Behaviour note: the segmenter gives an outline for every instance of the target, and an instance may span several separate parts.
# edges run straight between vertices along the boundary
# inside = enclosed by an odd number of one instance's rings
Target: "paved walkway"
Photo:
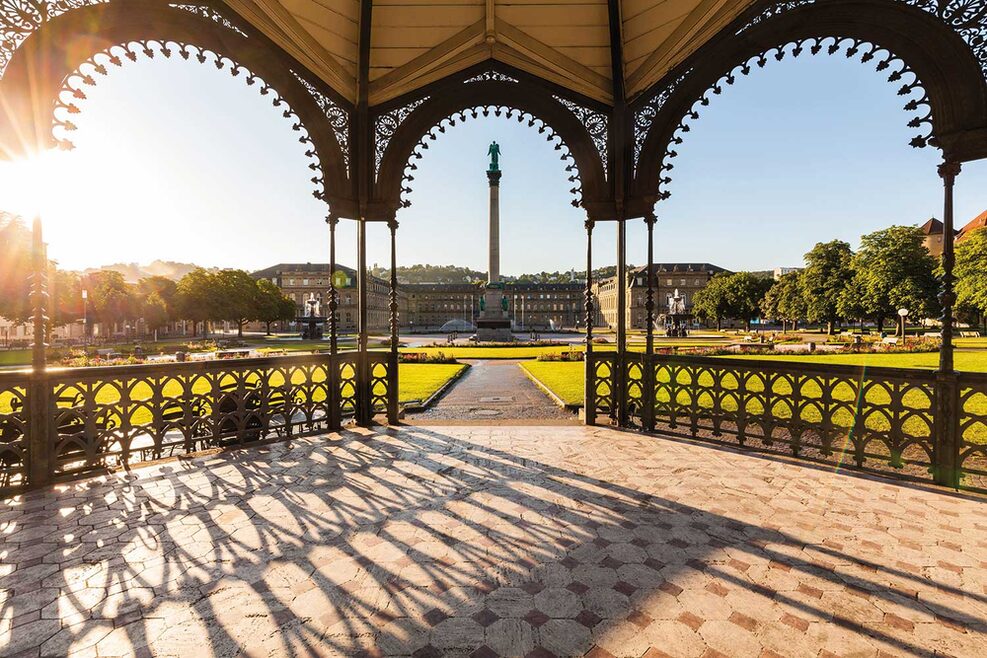
[[[600,428],[408,427],[380,432],[354,431],[138,469],[131,475],[65,485],[0,505],[0,654],[101,656],[366,655],[405,656],[753,656],[983,656],[987,637],[987,503],[753,456]]]
[[[502,421],[520,420],[531,421],[535,420],[574,424],[578,422],[576,415],[560,408],[521,371],[518,360],[469,360],[470,369],[438,402],[424,412],[408,415],[407,422],[480,421],[486,424],[495,424]]]

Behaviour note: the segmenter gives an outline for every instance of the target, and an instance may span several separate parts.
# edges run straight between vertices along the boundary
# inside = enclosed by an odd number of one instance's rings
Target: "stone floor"
[[[523,373],[518,360],[467,360],[471,368],[438,401],[425,411],[408,415],[409,422],[480,421],[491,423],[525,421],[551,421],[556,424],[565,422],[574,424],[578,422],[576,415],[559,407]]]
[[[987,505],[982,501],[706,447],[596,427],[459,427],[353,431],[142,468],[128,475],[81,482],[0,503],[0,654],[99,656],[365,655],[464,656],[797,656],[984,655],[987,644]]]

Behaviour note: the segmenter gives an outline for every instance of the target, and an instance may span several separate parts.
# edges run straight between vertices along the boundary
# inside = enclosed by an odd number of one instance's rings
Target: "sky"
[[[324,204],[315,199],[304,146],[269,99],[222,70],[177,59],[154,58],[123,66],[89,89],[71,137],[77,148],[27,168],[0,162],[0,206],[27,214],[40,207],[51,256],[67,269],[160,259],[255,270],[281,262],[326,262],[328,246]],[[896,88],[870,66],[840,56],[773,60],[715,97],[677,149],[670,199],[659,206],[654,248],[658,262],[709,262],[733,270],[797,266],[814,243],[839,238],[857,245],[860,235],[894,224],[919,224],[942,213],[941,183],[936,173],[939,151],[907,146],[914,133]],[[571,206],[570,184],[558,152],[533,127],[494,117],[458,123],[433,142],[418,164],[409,208],[399,212],[398,264],[456,264],[486,271],[487,191],[487,146],[492,139],[501,144],[501,271],[507,274],[584,268],[585,260],[584,212]],[[960,226],[987,208],[987,162],[967,164],[956,185],[956,219]],[[615,225],[601,223],[594,234],[595,265],[615,263]],[[367,261],[385,266],[389,261],[385,227],[372,226]],[[629,227],[628,262],[643,263],[646,255],[644,222],[635,221]],[[352,222],[340,222],[338,261],[355,264],[355,232]]]

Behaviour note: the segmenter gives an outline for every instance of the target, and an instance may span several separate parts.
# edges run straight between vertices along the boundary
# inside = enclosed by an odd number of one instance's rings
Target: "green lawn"
[[[413,401],[424,401],[438,390],[448,381],[457,375],[468,366],[462,364],[399,364],[399,398],[402,403]]]
[[[752,355],[722,356],[717,358],[755,360],[767,360],[824,364],[834,364],[858,366],[876,366],[901,368],[934,369],[938,367],[939,353],[891,353],[889,354],[848,354]],[[954,354],[956,370],[968,372],[987,372],[987,351],[956,351]]]
[[[572,347],[555,345],[555,346],[521,347],[463,347],[459,346],[441,347],[401,348],[400,352],[411,353],[422,353],[433,355],[440,353],[459,359],[525,359],[534,358],[546,354],[555,354],[567,351],[582,351],[583,347],[579,345],[573,345]],[[603,345],[601,351],[605,351],[608,346]],[[609,346],[609,350],[613,350],[614,346]],[[593,349],[599,349],[595,345]]]
[[[0,367],[7,366],[16,366],[29,365],[31,362],[31,351],[27,349],[21,350],[0,350]]]
[[[550,362],[526,361],[518,365],[548,388],[568,405],[582,405],[585,387],[584,378],[584,362]]]

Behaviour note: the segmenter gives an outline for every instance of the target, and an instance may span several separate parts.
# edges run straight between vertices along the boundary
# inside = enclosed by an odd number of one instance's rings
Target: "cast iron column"
[[[335,355],[338,350],[338,329],[337,320],[338,298],[338,292],[336,288],[334,275],[336,268],[335,250],[336,250],[335,232],[339,219],[335,215],[330,215],[326,220],[329,227],[329,298],[328,303],[329,315],[328,319],[330,338],[330,354]]]
[[[330,342],[330,348],[329,369],[327,385],[328,424],[330,429],[340,429],[342,420],[342,412],[339,406],[340,394],[340,365],[337,357],[338,345],[338,325],[337,320],[338,298],[334,277],[336,267],[335,248],[335,230],[340,218],[330,214],[326,219],[329,229],[329,269],[328,322]]]
[[[626,301],[627,286],[626,275],[626,220],[622,217],[617,218],[617,269],[616,276],[617,298],[617,332],[616,336],[617,352],[615,358],[614,387],[614,401],[612,406],[611,417],[620,428],[626,426],[628,414],[625,383],[626,379],[625,367],[626,337],[627,324],[626,319],[627,306]]]
[[[595,380],[595,364],[593,360],[593,344],[594,306],[592,288],[592,234],[594,226],[593,220],[588,219],[585,223],[587,237],[586,260],[585,317],[586,324],[585,333],[584,373],[585,377],[584,398],[584,422],[588,425],[596,425]]]
[[[956,297],[954,290],[955,279],[954,270],[955,261],[954,238],[953,193],[956,176],[961,172],[960,163],[947,161],[940,165],[938,172],[944,183],[943,246],[941,261],[943,271],[939,298],[942,308],[942,339],[939,368],[936,375],[936,417],[935,424],[937,437],[936,446],[936,482],[945,486],[958,487],[960,480],[959,452],[961,443],[959,417],[960,405],[959,399],[960,393],[959,377],[954,368],[953,345],[954,306]]]
[[[363,425],[369,425],[372,417],[370,389],[371,385],[368,352],[368,280],[366,257],[366,220],[362,218],[358,222],[358,313],[358,371],[359,393],[357,403],[357,423]]]
[[[654,300],[655,280],[653,245],[653,235],[656,218],[653,213],[649,213],[645,218],[647,229],[647,288],[645,308],[646,312],[646,348],[643,363],[643,384],[642,417],[646,431],[652,431],[655,426],[654,411],[656,394],[654,340],[655,304]]]
[[[399,338],[398,325],[398,294],[397,290],[398,284],[396,270],[397,266],[396,253],[396,231],[399,223],[393,219],[388,222],[390,233],[390,247],[391,251],[390,268],[390,301],[389,306],[391,343],[389,356],[388,377],[388,424],[396,424],[399,419],[399,398],[398,391],[399,387],[398,368],[398,342]]]
[[[32,258],[31,291],[33,311],[32,371],[28,403],[29,413],[27,474],[27,483],[31,486],[40,486],[49,482],[51,470],[48,434],[49,425],[48,421],[50,396],[46,373],[47,323],[46,307],[48,298],[47,281],[48,266],[43,237],[40,216],[33,220],[32,235]]]

